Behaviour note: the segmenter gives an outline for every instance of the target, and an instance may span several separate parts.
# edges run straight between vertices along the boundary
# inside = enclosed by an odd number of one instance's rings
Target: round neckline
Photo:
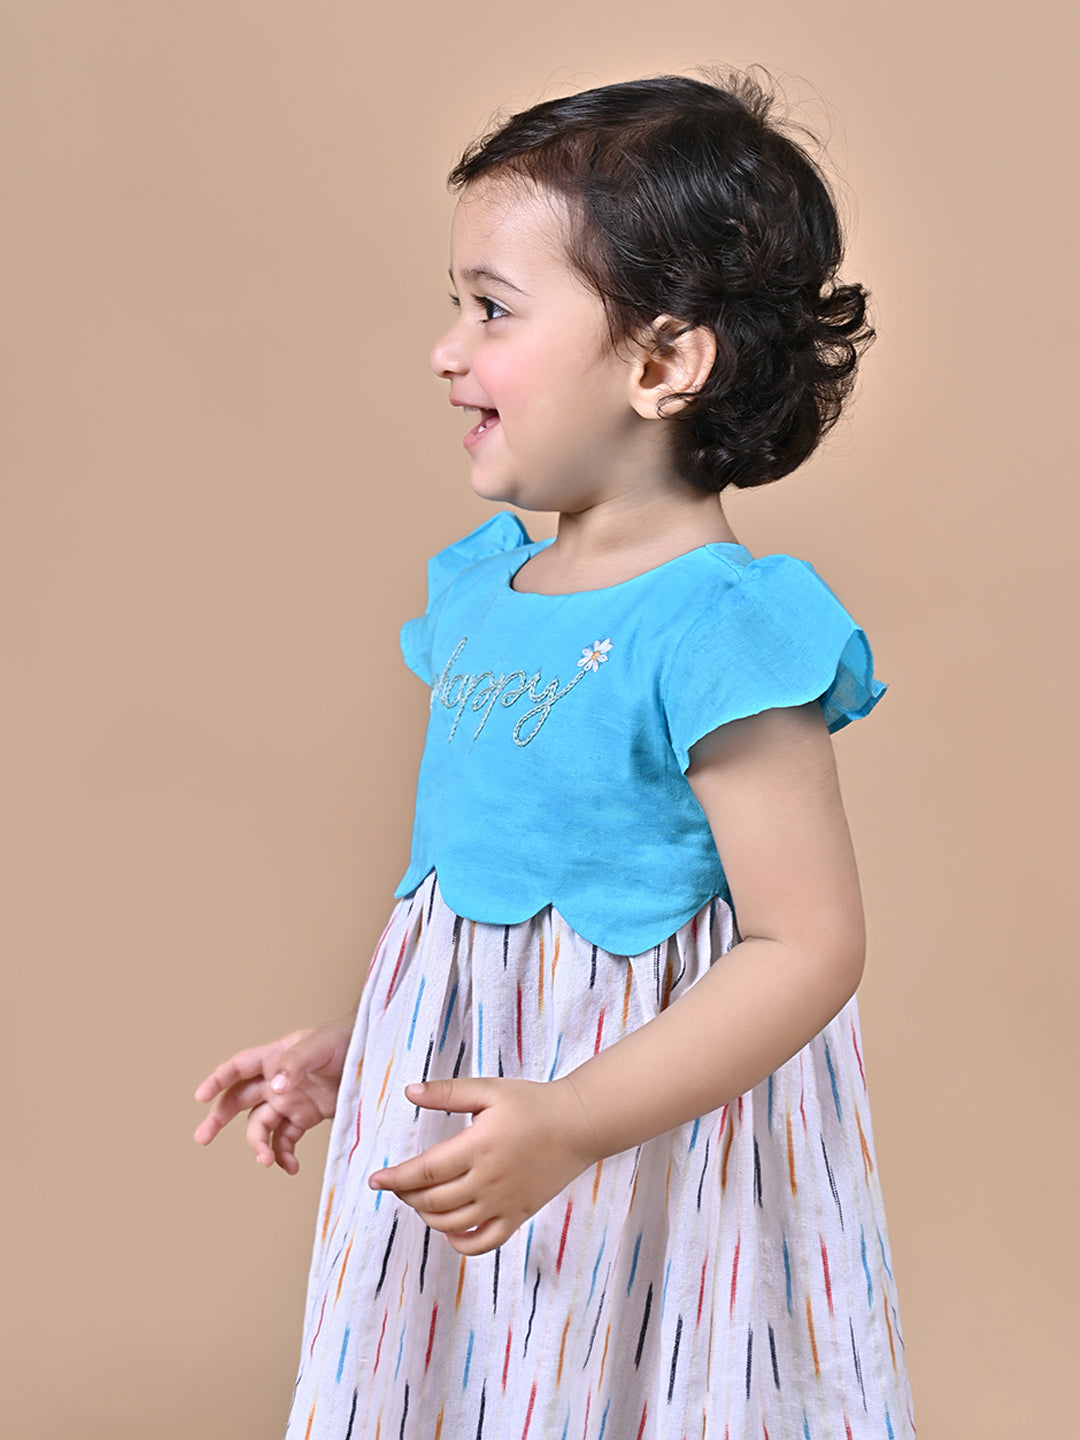
[[[529,552],[521,562],[508,572],[506,579],[506,589],[510,594],[525,599],[531,598],[544,600],[601,595],[620,590],[644,578],[655,575],[689,557],[699,555],[702,551],[733,550],[749,554],[746,546],[738,542],[709,542],[691,549],[613,585],[591,589],[566,592],[520,592],[513,588],[513,580],[526,563],[542,550],[554,543],[555,536],[530,543],[527,548]]]

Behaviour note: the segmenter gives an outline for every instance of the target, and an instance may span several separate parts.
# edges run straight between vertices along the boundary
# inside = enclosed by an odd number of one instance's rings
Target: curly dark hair
[[[854,384],[857,360],[876,335],[866,318],[868,292],[860,285],[835,283],[844,241],[831,189],[818,164],[771,120],[775,99],[749,72],[731,70],[715,82],[671,74],[596,87],[526,108],[467,146],[446,182],[456,192],[481,176],[523,178],[568,201],[567,260],[603,301],[611,344],[652,331],[661,345],[667,337],[651,323],[663,313],[678,317],[683,331],[703,324],[717,337],[717,356],[707,380],[674,416],[674,458],[679,474],[708,492],[764,485],[791,472],[809,456],[836,421]]]

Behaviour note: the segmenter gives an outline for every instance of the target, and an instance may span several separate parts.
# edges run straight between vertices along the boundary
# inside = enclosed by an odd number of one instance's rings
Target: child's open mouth
[[[493,409],[483,409],[481,413],[481,420],[463,438],[463,443],[467,448],[471,448],[487,433],[499,424],[499,413]]]

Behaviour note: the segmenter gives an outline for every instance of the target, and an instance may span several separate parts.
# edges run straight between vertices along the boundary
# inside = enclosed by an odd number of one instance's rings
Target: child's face
[[[472,459],[472,485],[479,495],[527,509],[575,512],[642,485],[654,471],[660,425],[646,421],[630,404],[632,377],[642,370],[628,355],[606,352],[607,330],[603,303],[570,269],[562,248],[564,217],[560,202],[521,184],[492,183],[482,178],[465,191],[454,212],[451,240],[451,275],[461,311],[430,353],[432,369],[450,382],[450,402],[497,412],[497,418],[470,414],[467,447]],[[475,428],[483,417],[491,421],[478,437]]]

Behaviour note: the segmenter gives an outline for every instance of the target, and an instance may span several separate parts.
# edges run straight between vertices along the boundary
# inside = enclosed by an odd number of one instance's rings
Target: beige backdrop
[[[889,693],[872,718],[836,737],[866,896],[871,950],[860,993],[873,1121],[922,1440],[1005,1440],[1067,1433],[1074,1418],[1075,1070],[1076,953],[1068,907],[1076,883],[1073,641],[1075,178],[1064,146],[1075,123],[1075,53],[1064,4],[763,0],[427,6],[273,0],[6,0],[0,7],[3,348],[3,915],[8,1103],[3,1436],[18,1440],[268,1440],[281,1434],[295,1370],[325,1131],[305,1141],[298,1178],[257,1166],[238,1128],[204,1151],[193,1143],[195,1083],[225,1054],[353,1004],[356,968],[381,931],[404,863],[427,695],[398,659],[397,626],[423,606],[425,557],[491,513],[469,490],[461,420],[427,366],[428,347],[449,319],[447,168],[494,112],[590,85],[713,62],[767,65],[805,119],[827,135],[853,233],[846,273],[870,286],[880,331],[848,419],[803,472],[729,505],[736,531],[752,550],[809,557],[867,629]]]

